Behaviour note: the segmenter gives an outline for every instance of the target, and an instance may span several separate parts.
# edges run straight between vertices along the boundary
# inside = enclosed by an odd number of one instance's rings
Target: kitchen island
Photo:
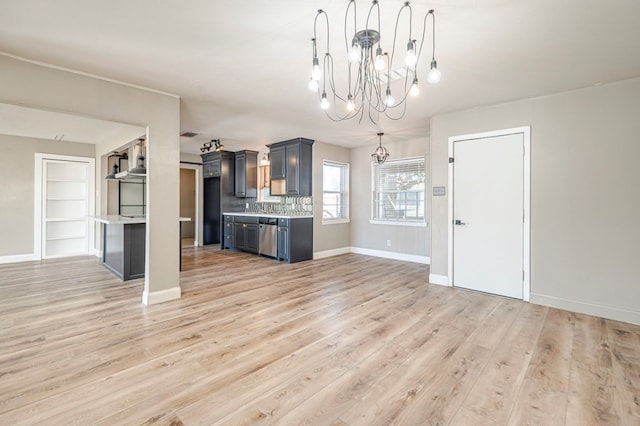
[[[145,273],[146,218],[145,216],[133,216],[103,215],[89,218],[103,224],[103,234],[102,255],[103,265],[117,276],[124,281],[144,277]],[[180,223],[191,220],[192,218],[180,217]],[[181,264],[181,245],[179,251]]]
[[[292,214],[254,213],[244,212],[240,213],[226,212],[223,214],[224,226],[224,234],[221,249],[234,249],[276,258],[278,260],[293,263],[313,259],[313,216],[309,214]]]

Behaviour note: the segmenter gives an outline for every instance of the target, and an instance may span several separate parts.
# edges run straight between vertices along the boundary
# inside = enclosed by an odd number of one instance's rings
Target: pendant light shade
[[[139,149],[138,154],[136,158],[136,166],[129,170],[129,175],[146,175],[145,158],[143,151],[144,149],[144,139],[139,139]]]

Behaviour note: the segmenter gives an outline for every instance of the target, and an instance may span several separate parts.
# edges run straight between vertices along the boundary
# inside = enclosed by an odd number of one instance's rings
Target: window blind
[[[377,220],[400,221],[424,221],[425,195],[425,158],[421,157],[389,160],[382,164],[372,163],[373,186],[372,195],[372,219]]]
[[[349,212],[348,207],[348,164],[333,162],[325,160],[323,163],[323,220],[342,219],[348,219]]]

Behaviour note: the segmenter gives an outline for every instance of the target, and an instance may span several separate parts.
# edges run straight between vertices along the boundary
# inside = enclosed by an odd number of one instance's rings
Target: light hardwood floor
[[[212,424],[441,425],[640,425],[640,327],[494,296],[427,284],[427,266],[352,254],[290,265],[238,252],[186,248],[181,283],[184,295],[180,300],[147,307],[141,304],[142,280],[120,283],[93,258],[76,258],[0,266],[0,424],[93,425],[167,424],[178,425]]]

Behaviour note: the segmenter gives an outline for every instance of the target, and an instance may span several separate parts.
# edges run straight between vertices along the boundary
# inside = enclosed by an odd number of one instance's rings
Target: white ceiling
[[[280,0],[245,2],[226,0],[135,0],[88,1],[84,0],[0,0],[0,51],[26,58],[176,94],[182,97],[181,130],[200,133],[195,139],[183,139],[183,151],[197,153],[203,142],[219,137],[229,150],[260,147],[272,142],[300,136],[350,147],[377,144],[376,131],[385,131],[384,141],[398,141],[428,135],[431,115],[542,95],[640,76],[640,0],[597,1],[593,0],[439,0],[414,2],[414,32],[422,27],[422,16],[431,7],[437,14],[437,60],[444,77],[439,85],[423,85],[420,97],[411,100],[406,117],[401,121],[380,120],[378,125],[354,121],[335,123],[327,119],[319,108],[317,98],[306,89],[311,63],[311,40],[316,9],[323,8],[329,13],[334,51],[344,43],[342,24],[347,0]],[[383,38],[391,32],[402,0],[381,0]],[[420,61],[422,81],[426,81],[429,51]],[[357,1],[359,20],[363,20],[370,2]]]

